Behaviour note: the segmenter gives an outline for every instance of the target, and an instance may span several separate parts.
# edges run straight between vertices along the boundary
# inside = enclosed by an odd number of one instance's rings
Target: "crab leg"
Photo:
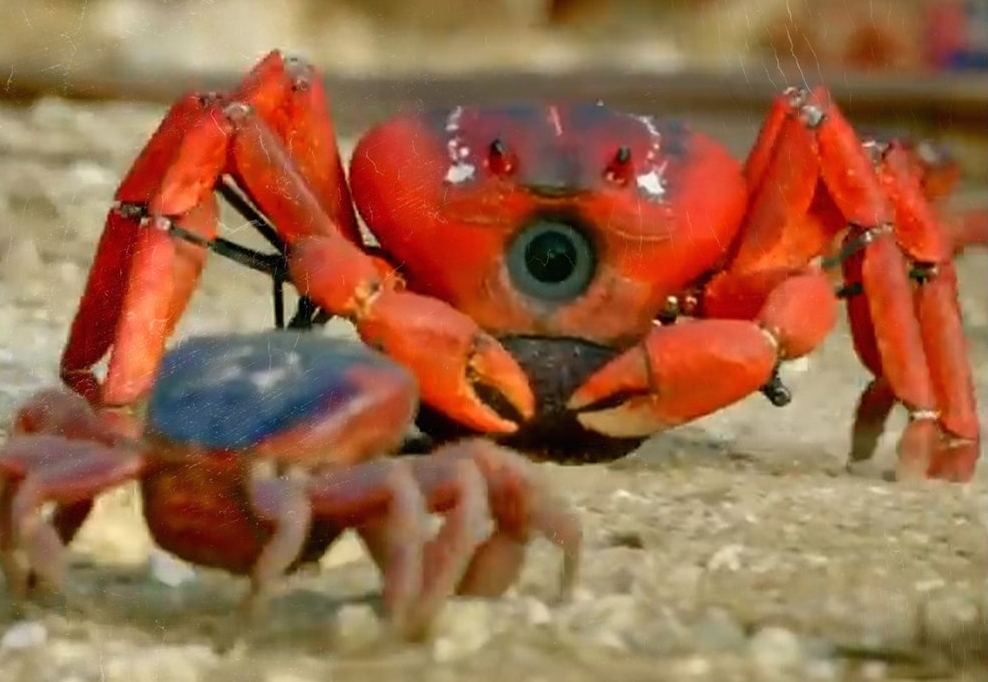
[[[205,256],[202,248],[187,243],[178,245],[162,231],[153,229],[144,210],[163,182],[158,175],[168,162],[200,146],[212,149],[216,146],[217,127],[208,119],[200,119],[206,101],[196,96],[188,96],[174,105],[114,195],[116,203],[109,213],[61,361],[61,376],[68,386],[93,401],[109,404],[129,404],[147,389],[163,349],[164,340],[177,319],[197,278]],[[187,229],[209,239],[216,235],[216,206],[213,198],[204,196],[199,201],[185,207],[177,220]],[[107,385],[101,389],[91,368],[113,347]],[[137,343],[136,347],[118,349],[116,344]]]
[[[790,91],[776,101],[745,169],[753,196],[742,237],[726,270],[711,281],[703,291],[698,314],[709,319],[654,329],[642,343],[602,368],[574,393],[569,404],[584,425],[612,436],[640,436],[697,418],[742,398],[761,386],[771,398],[774,362],[801,356],[820,343],[833,323],[833,296],[821,272],[804,265],[827,249],[844,220],[852,224],[841,256],[848,281],[862,283],[865,296],[848,299],[857,354],[878,379],[861,399],[855,428],[853,457],[861,458],[880,433],[893,399],[909,406],[912,418],[900,442],[900,472],[919,471],[944,478],[970,479],[977,450],[978,425],[950,261],[952,246],[901,151],[893,145],[877,168],[838,111],[830,107],[824,90],[809,93]],[[916,263],[940,264],[940,277],[922,285],[914,296],[903,251]],[[938,425],[948,437],[941,442]]]
[[[362,242],[338,147],[326,92],[318,75],[310,64],[298,58],[287,57],[275,49],[258,63],[243,81],[230,100],[247,103],[252,107],[257,118],[265,122],[280,141],[295,167],[327,216],[342,234],[355,244]]]
[[[836,303],[828,277],[819,269],[805,266],[812,256],[823,251],[831,238],[819,223],[803,220],[815,199],[819,162],[808,130],[784,114],[778,102],[765,128],[784,139],[792,139],[782,164],[757,145],[746,172],[754,188],[743,237],[727,270],[712,280],[702,293],[697,320],[683,320],[678,324],[653,328],[642,343],[625,352],[589,378],[572,396],[568,407],[582,411],[578,420],[586,427],[616,437],[645,436],[705,416],[764,387],[767,394],[778,362],[810,353],[835,325]],[[783,397],[771,394],[772,401],[781,401]]]
[[[103,490],[138,477],[145,467],[145,460],[139,452],[91,441],[71,440],[61,435],[31,435],[11,438],[0,452],[0,561],[11,593],[22,595],[33,585],[36,578],[42,578],[53,588],[60,590],[64,586],[65,566],[64,548],[81,523],[78,514],[80,506],[89,506],[93,497]],[[56,501],[60,509],[68,510],[70,523],[47,520],[42,513],[43,504]],[[22,563],[17,550],[24,550],[26,562]]]
[[[848,298],[848,308],[856,350],[863,363],[910,411],[911,418],[899,446],[902,473],[923,469],[930,475],[967,479],[973,470],[973,462],[961,461],[971,452],[956,441],[977,444],[978,426],[954,283],[949,276],[930,293],[915,292],[909,280],[907,260],[933,267],[949,262],[954,246],[924,195],[922,187],[903,148],[893,143],[882,150],[877,144],[863,145],[822,88],[806,93],[791,91],[779,99],[790,106],[790,119],[780,126],[769,123],[765,128],[779,130],[776,139],[761,138],[760,143],[774,147],[776,163],[749,177],[763,191],[792,165],[792,157],[818,156],[819,177],[835,207],[851,228],[845,241],[844,272],[849,283],[861,286],[864,296]],[[878,397],[882,389],[877,387],[862,397],[855,426],[855,457],[863,457],[862,448],[881,427],[887,413]],[[951,448],[941,446],[937,425],[947,434]],[[753,152],[753,159],[764,158],[761,146]]]
[[[830,107],[819,129],[824,183],[845,217],[854,224],[874,226],[869,234],[877,234],[891,225],[894,232],[871,238],[859,256],[845,260],[845,277],[862,285],[867,306],[847,303],[857,346],[867,367],[877,376],[886,378],[895,396],[910,410],[910,421],[899,443],[900,473],[968,481],[974,472],[980,435],[971,375],[951,259],[954,245],[925,198],[917,177],[908,172],[908,161],[902,148],[893,144],[870,158],[836,108]],[[924,268],[930,280],[910,284],[908,259]],[[853,228],[850,239],[866,234]],[[871,213],[873,222],[856,222]],[[870,428],[860,419],[854,428]]]
[[[278,227],[279,233],[287,242],[291,280],[304,295],[329,312],[352,320],[363,339],[414,371],[419,381],[423,400],[457,420],[480,431],[509,432],[518,427],[485,404],[475,392],[473,382],[485,383],[499,390],[524,418],[532,415],[535,400],[523,371],[495,339],[485,333],[468,317],[441,301],[395,289],[391,279],[391,266],[367,254],[339,233],[296,173],[285,150],[262,123],[246,110],[229,108],[228,113],[240,132],[232,145],[233,174]]]
[[[325,474],[308,484],[316,517],[345,520],[355,526],[385,577],[385,603],[393,623],[408,635],[420,635],[431,623],[447,597],[455,593],[488,596],[501,595],[519,574],[530,532],[540,532],[564,551],[561,592],[568,598],[575,582],[582,535],[579,523],[569,510],[551,495],[535,464],[488,441],[479,439],[456,442],[424,456],[372,462]],[[427,512],[442,514],[446,518],[437,536],[425,543],[426,528],[421,522]],[[388,508],[387,515],[376,521],[381,506]],[[492,534],[487,525],[492,519],[496,525]],[[424,555],[415,549],[424,545]]]
[[[111,405],[128,405],[147,390],[163,351],[165,342],[185,308],[198,280],[206,255],[204,246],[217,236],[217,207],[213,191],[227,168],[230,140],[235,130],[223,111],[230,96],[190,93],[172,106],[117,190],[61,361],[61,374],[67,385],[96,403]],[[276,50],[259,63],[232,95],[232,101],[244,101],[270,120],[275,135],[297,154],[300,177],[317,191],[321,209],[335,220],[347,237],[359,239],[355,215],[345,183],[324,91],[311,66],[297,60],[286,59]],[[101,387],[91,369],[112,349],[105,385]],[[168,233],[178,227],[201,243],[173,239]]]
[[[644,341],[610,362],[588,379],[571,397],[568,407],[581,411],[577,419],[586,427],[613,437],[646,436],[702,417],[743,398],[768,384],[780,360],[797,358],[811,351],[827,336],[835,321],[835,302],[828,278],[821,271],[808,271],[798,275],[785,277],[769,293],[755,320],[731,319],[704,319],[653,328]],[[625,398],[618,406],[607,406],[619,397]]]
[[[107,379],[97,400],[108,405],[130,404],[148,390],[168,338],[190,295],[204,257],[201,245],[179,245],[169,234],[175,225],[208,243],[216,234],[212,192],[227,174],[270,219],[289,252],[290,271],[297,288],[330,313],[350,317],[363,336],[411,368],[422,381],[423,400],[478,430],[508,432],[517,427],[485,404],[474,391],[473,380],[498,389],[523,417],[531,416],[535,401],[523,372],[508,353],[464,315],[442,303],[400,291],[400,281],[389,264],[362,251],[357,244],[349,196],[339,189],[320,200],[310,187],[325,189],[340,176],[329,166],[293,159],[289,149],[311,131],[318,159],[337,154],[321,109],[318,79],[285,80],[286,64],[279,56],[263,60],[233,98],[189,96],[172,109],[117,193],[119,218],[111,216],[61,365],[67,384],[93,399],[98,387],[90,368],[113,346]],[[173,266],[179,249],[196,249],[194,265],[176,274]],[[111,289],[107,303],[99,300],[101,284]],[[452,357],[437,364],[437,352],[446,349]],[[125,263],[126,274],[112,274]],[[292,61],[291,70],[304,69]]]

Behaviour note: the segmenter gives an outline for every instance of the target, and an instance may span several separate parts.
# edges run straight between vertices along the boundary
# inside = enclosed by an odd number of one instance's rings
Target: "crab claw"
[[[417,378],[422,401],[460,423],[479,432],[513,433],[518,425],[501,414],[479,396],[476,389],[483,387],[500,396],[521,418],[527,420],[535,413],[535,398],[524,371],[498,341],[481,330],[472,319],[440,300],[397,289],[380,273],[379,264],[347,240],[330,234],[300,239],[292,244],[289,256],[289,273],[298,290],[324,309],[352,320],[362,339],[411,370]]]
[[[701,417],[743,398],[766,384],[777,362],[777,343],[754,323],[740,320],[703,320],[653,329],[644,341],[616,358],[592,375],[569,399],[568,408],[579,411],[577,419],[586,428],[613,437],[639,437],[651,435]]]
[[[530,418],[535,410],[535,398],[524,371],[498,341],[481,330],[469,317],[438,300],[408,292],[385,289],[376,295],[363,314],[358,315],[357,328],[364,341],[383,350],[391,357],[412,370],[418,379],[423,402],[476,431],[509,434],[517,429],[517,424],[496,411],[478,395],[477,388],[482,387],[501,395],[523,420]]]

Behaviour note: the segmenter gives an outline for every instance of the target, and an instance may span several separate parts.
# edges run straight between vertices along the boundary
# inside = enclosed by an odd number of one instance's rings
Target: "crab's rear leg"
[[[979,435],[971,374],[950,261],[954,245],[926,198],[901,146],[864,147],[823,89],[797,95],[792,107],[814,132],[819,149],[821,177],[829,195],[851,228],[845,242],[844,273],[852,285],[860,286],[862,298],[848,303],[856,350],[864,363],[909,410],[910,420],[899,442],[899,472],[968,481],[976,463]],[[859,405],[855,428],[857,445],[868,440],[860,435],[878,428],[874,421],[882,412],[872,400],[879,392],[877,388],[867,391]],[[920,266],[920,280],[933,278],[915,290],[909,276],[912,266]],[[941,281],[936,281],[937,268],[948,270]]]

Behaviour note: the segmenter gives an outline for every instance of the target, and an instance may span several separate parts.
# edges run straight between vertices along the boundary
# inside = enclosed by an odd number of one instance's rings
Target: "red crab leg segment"
[[[270,216],[288,245],[288,262],[291,279],[300,292],[331,313],[352,320],[364,341],[384,352],[416,373],[423,401],[456,420],[479,431],[512,432],[517,424],[503,417],[482,401],[473,388],[479,382],[498,390],[524,419],[534,413],[534,396],[523,371],[501,345],[464,314],[441,301],[398,289],[388,278],[382,277],[379,263],[333,229],[332,224],[321,214],[281,145],[245,111],[228,111],[249,134],[236,137],[232,151],[236,166],[235,176],[252,194],[260,207]]]
[[[744,307],[727,303],[725,294],[737,277],[744,278],[793,258],[811,259],[816,253],[791,247],[809,242],[824,245],[847,224],[851,224],[842,253],[844,274],[852,289],[860,286],[862,295],[850,296],[847,302],[856,352],[877,380],[862,394],[854,426],[852,459],[869,458],[893,403],[904,402],[912,417],[899,445],[901,473],[925,472],[929,476],[967,480],[974,473],[980,433],[950,257],[960,242],[943,227],[926,194],[936,193],[935,184],[923,189],[921,172],[902,145],[863,144],[821,88],[809,93],[791,90],[777,100],[745,169],[755,197],[742,243],[724,282],[714,281],[706,293],[706,315],[732,315]],[[809,210],[805,220],[759,220],[760,198],[774,194],[776,206],[788,197],[791,216]],[[931,276],[915,288],[909,280],[909,259]],[[803,183],[793,176],[793,167],[804,173]]]
[[[645,340],[606,365],[586,381],[572,396],[568,407],[584,411],[577,418],[587,428],[616,437],[646,436],[694,420],[740,400],[768,383],[780,359],[800,357],[813,349],[827,336],[835,321],[836,307],[829,279],[820,271],[808,271],[784,279],[772,289],[754,321],[729,319],[688,321],[675,325],[654,327]],[[594,410],[595,405],[607,403],[612,396],[629,396],[619,406]],[[805,310],[817,310],[817,315],[807,316]]]
[[[952,245],[923,196],[916,177],[907,173],[894,145],[876,170],[855,134],[821,89],[808,94],[791,91],[776,101],[745,169],[754,194],[741,242],[728,269],[705,289],[700,313],[705,316],[752,319],[778,343],[778,359],[794,358],[816,347],[833,323],[833,300],[820,273],[803,269],[808,261],[822,253],[847,221],[852,224],[844,270],[851,281],[862,283],[865,296],[848,300],[856,348],[867,366],[911,412],[913,418],[900,444],[902,471],[922,466],[929,475],[969,479],[977,452],[978,425],[949,259]],[[572,396],[571,407],[586,408],[617,394],[639,394],[620,407],[580,415],[584,424],[613,435],[643,435],[707,413],[749,394],[767,378],[776,357],[764,343],[759,347],[751,326],[713,327],[706,321],[653,330],[643,344],[603,368]],[[856,433],[874,432],[876,415],[884,416],[886,397],[878,386],[866,393],[855,429]],[[935,284],[924,284],[914,298],[903,250],[917,263],[948,264]],[[939,444],[936,417],[949,439]],[[689,374],[702,389],[687,390]],[[691,371],[682,374],[674,365],[687,365]],[[727,347],[725,338],[734,338],[734,348]]]
[[[217,235],[214,190],[223,176],[230,175],[272,222],[292,252],[291,272],[297,286],[330,313],[350,316],[363,336],[409,366],[421,380],[423,400],[478,430],[510,432],[517,427],[482,403],[471,385],[474,380],[498,389],[523,417],[531,416],[535,401],[522,370],[499,344],[463,315],[440,302],[395,290],[382,274],[394,268],[360,250],[349,195],[340,178],[339,160],[321,86],[309,68],[271,53],[245,80],[240,89],[228,97],[188,96],[172,108],[116,193],[118,205],[110,214],[62,360],[62,375],[68,386],[103,405],[130,405],[148,390],[163,354],[165,342],[186,306],[205,258],[202,247],[177,241],[168,232],[175,225],[209,242]],[[105,383],[100,388],[91,368],[113,347]],[[298,147],[299,162],[289,151]]]
[[[423,457],[372,462],[340,472],[332,472],[313,480],[308,487],[315,517],[344,519],[353,522],[385,577],[384,604],[392,623],[408,637],[422,635],[449,595],[500,596],[517,578],[531,533],[541,533],[564,551],[561,596],[568,599],[574,586],[582,541],[580,523],[565,505],[553,497],[537,466],[517,454],[480,439],[453,443]],[[426,543],[429,532],[424,522],[427,512],[442,514],[445,520],[437,535]],[[423,546],[421,555],[410,548]]]
[[[66,566],[64,548],[72,539],[92,508],[94,494],[139,476],[146,465],[140,451],[126,445],[90,408],[85,399],[74,393],[54,390],[39,393],[20,410],[15,420],[15,433],[0,450],[0,563],[11,594],[22,596],[40,579],[58,590],[63,586]],[[43,504],[49,500],[57,502],[55,513],[48,519],[42,512]]]
[[[496,340],[484,332],[467,316],[439,300],[387,287],[367,256],[343,240],[330,236],[310,238],[296,242],[290,252],[289,273],[299,291],[325,309],[353,320],[362,339],[412,370],[418,379],[423,401],[461,423],[479,431],[512,433],[517,427],[515,423],[501,416],[482,401],[475,391],[474,383],[482,383],[497,389],[524,419],[534,413],[534,397],[525,375],[516,362]]]
[[[257,65],[232,95],[188,94],[172,106],[115,193],[115,205],[110,211],[61,362],[61,374],[67,385],[93,401],[110,405],[130,404],[147,390],[163,351],[165,342],[181,316],[196,285],[206,256],[204,247],[168,235],[169,229],[175,226],[207,243],[217,236],[217,204],[212,192],[223,174],[237,171],[231,166],[230,143],[236,128],[226,115],[226,102],[247,102],[267,124],[271,134],[297,153],[296,171],[315,192],[319,206],[346,238],[359,239],[356,220],[343,174],[324,91],[312,67],[273,51]],[[101,387],[91,369],[112,349],[105,384]]]

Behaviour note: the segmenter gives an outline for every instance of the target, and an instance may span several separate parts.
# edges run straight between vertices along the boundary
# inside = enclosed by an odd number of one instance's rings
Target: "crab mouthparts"
[[[536,415],[526,424],[534,426],[541,422],[551,422],[574,413],[565,406],[573,392],[585,382],[587,378],[616,356],[616,350],[581,339],[565,337],[509,336],[498,339],[503,346],[515,359],[528,377],[536,400]],[[490,387],[479,385],[476,389],[479,397],[506,418],[525,423],[517,411],[499,394]]]

